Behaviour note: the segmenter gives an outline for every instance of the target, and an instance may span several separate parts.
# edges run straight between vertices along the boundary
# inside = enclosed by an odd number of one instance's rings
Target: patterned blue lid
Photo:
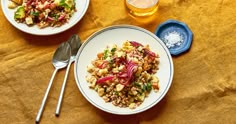
[[[160,38],[165,44],[169,50],[171,54],[171,55],[175,55],[175,56],[187,51],[190,47],[192,42],[193,33],[192,32],[189,28],[185,23],[174,20],[169,20],[163,23],[158,26],[155,32],[156,36]]]

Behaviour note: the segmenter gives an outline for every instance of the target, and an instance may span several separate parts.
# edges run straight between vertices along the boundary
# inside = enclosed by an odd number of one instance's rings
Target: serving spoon
[[[67,67],[66,72],[62,86],[60,94],[58,101],[58,103],[56,109],[55,115],[58,116],[59,116],[61,105],[64,93],[65,88],[68,75],[70,67],[70,65],[74,62],[78,51],[81,45],[81,41],[79,37],[80,36],[73,34],[75,35],[72,35],[68,41],[69,45],[70,43],[71,49],[71,54],[68,66]]]
[[[52,62],[55,68],[55,69],[52,76],[50,80],[44,96],[39,110],[36,118],[36,123],[39,123],[42,113],[44,109],[45,104],[50,90],[53,82],[53,80],[58,70],[64,68],[68,65],[68,63],[70,60],[71,52],[71,48],[69,43],[65,42],[63,43],[58,47],[53,56],[53,58]]]

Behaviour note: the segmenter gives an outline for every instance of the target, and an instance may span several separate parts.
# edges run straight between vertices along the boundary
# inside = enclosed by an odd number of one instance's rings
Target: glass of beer
[[[126,7],[128,11],[131,15],[140,17],[141,15],[141,17],[148,16],[152,15],[157,11],[159,3],[159,0],[126,0],[125,5],[126,3]]]

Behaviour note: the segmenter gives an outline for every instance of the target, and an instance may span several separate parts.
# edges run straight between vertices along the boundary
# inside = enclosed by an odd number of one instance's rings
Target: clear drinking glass
[[[135,16],[148,16],[152,15],[157,11],[159,3],[159,0],[125,0],[126,7],[129,13]]]

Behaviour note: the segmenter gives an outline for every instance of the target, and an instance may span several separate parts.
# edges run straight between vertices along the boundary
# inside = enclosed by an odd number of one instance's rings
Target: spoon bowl
[[[75,58],[80,47],[82,43],[81,44],[81,40],[78,35],[72,35],[68,42],[70,44],[71,48],[71,54],[70,61],[75,61]]]
[[[71,53],[71,49],[70,45],[66,42],[64,43],[62,43],[58,48],[55,53],[53,57],[52,64],[53,62],[54,67],[59,69],[64,68],[68,65],[70,59]]]

